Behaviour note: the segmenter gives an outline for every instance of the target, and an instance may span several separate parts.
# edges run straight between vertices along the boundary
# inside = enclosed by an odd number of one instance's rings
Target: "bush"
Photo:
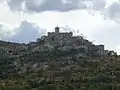
[[[107,75],[103,73],[100,73],[98,74],[92,78],[91,77],[90,82],[94,83],[107,82],[108,82],[109,79],[108,75]]]
[[[24,86],[20,85],[11,85],[13,86],[8,86],[4,88],[1,89],[3,90],[26,90]]]

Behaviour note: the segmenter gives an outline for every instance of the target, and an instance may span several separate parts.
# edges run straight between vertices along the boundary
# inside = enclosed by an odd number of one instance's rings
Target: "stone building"
[[[60,28],[59,27],[55,27],[55,32],[48,32],[48,35],[46,36],[42,36],[41,39],[37,39],[38,42],[40,42],[42,48],[44,47],[48,48],[52,50],[53,48],[57,46],[58,49],[63,51],[75,49],[76,50],[81,49],[84,53],[88,53],[90,50],[91,52],[96,51],[92,49],[96,49],[99,50],[95,52],[100,55],[104,55],[104,45],[93,45],[92,42],[91,42],[86,39],[85,39],[81,36],[73,36],[73,33],[71,32],[60,32]]]
[[[60,45],[61,46],[67,44],[65,45],[70,44],[73,34],[72,32],[66,33],[68,32],[64,33],[60,33],[59,31],[59,27],[56,27],[55,30],[55,32],[48,32],[48,35],[46,39],[45,38],[45,43],[53,46],[54,45]]]
[[[96,47],[98,50],[97,54],[98,53],[101,57],[102,56],[105,54],[104,45],[96,45]]]

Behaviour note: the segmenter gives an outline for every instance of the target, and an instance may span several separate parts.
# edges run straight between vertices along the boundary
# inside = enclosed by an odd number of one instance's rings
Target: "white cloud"
[[[119,45],[120,42],[118,40],[120,37],[118,34],[120,33],[119,29],[120,27],[119,23],[117,23],[109,19],[104,19],[99,13],[101,12],[97,11],[94,12],[96,12],[94,16],[93,17],[90,13],[89,15],[86,9],[82,10],[76,10],[68,12],[63,12],[65,13],[54,11],[48,11],[40,13],[38,13],[32,14],[34,13],[29,14],[21,12],[12,12],[6,4],[0,3],[0,8],[4,8],[0,10],[0,21],[3,22],[8,25],[11,26],[10,29],[10,30],[15,31],[17,30],[14,28],[19,28],[20,31],[21,29],[21,25],[20,27],[21,22],[26,20],[29,21],[29,26],[30,24],[32,28],[32,24],[30,23],[34,23],[41,28],[44,28],[48,30],[46,31],[51,31],[53,30],[55,26],[59,25],[60,26],[65,26],[67,25],[73,29],[75,29],[77,31],[78,28],[81,34],[82,33],[90,40],[95,40],[96,42],[96,44],[98,44],[102,43],[106,45],[106,48],[112,49],[116,49],[116,47],[120,46]],[[36,26],[34,29],[36,30]],[[5,32],[5,29],[1,29],[4,30]],[[118,50],[120,49],[117,48],[117,49]],[[112,0],[111,2],[113,2]],[[35,40],[35,37],[34,38]]]
[[[26,11],[30,12],[28,11],[32,12],[30,11],[34,12],[38,12],[51,11],[60,11],[62,12],[69,11],[77,9],[82,9],[87,7],[81,2],[78,2],[81,0],[66,0],[66,3],[63,3],[63,0],[5,0],[10,8],[10,9],[14,11],[17,10],[22,11],[20,10],[25,11]],[[21,7],[23,6],[23,3],[25,8]]]
[[[8,41],[9,40],[10,41],[22,43],[29,43],[31,41],[36,41],[36,39],[41,37],[41,35],[45,34],[46,30],[45,32],[45,29],[43,29],[39,28],[36,24],[28,22],[29,21],[24,21],[20,23],[22,24],[18,27],[13,30],[15,30],[15,34],[9,37],[5,37],[7,38],[3,39]]]
[[[19,12],[14,12],[14,13],[10,11],[10,10],[6,4],[4,3],[0,3],[0,9],[1,7],[0,12],[0,22],[4,22],[9,24],[10,25],[14,27],[15,26],[19,24],[20,24],[21,21],[23,17],[21,13]]]
[[[116,52],[120,55],[120,45],[115,48]]]

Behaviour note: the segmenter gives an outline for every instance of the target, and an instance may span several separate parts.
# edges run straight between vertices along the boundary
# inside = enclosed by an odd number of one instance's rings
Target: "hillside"
[[[28,44],[21,44],[9,42],[1,41],[0,42],[0,90],[53,90],[112,90],[112,88],[116,88],[113,90],[119,90],[120,88],[119,78],[120,66],[119,68],[120,62],[120,58],[114,51],[104,50],[104,45],[96,45],[80,36],[74,36],[73,37],[72,32],[66,33],[60,33],[58,27],[56,27],[54,32],[48,32],[48,36],[42,36],[41,38],[37,39],[37,42],[31,42]]]

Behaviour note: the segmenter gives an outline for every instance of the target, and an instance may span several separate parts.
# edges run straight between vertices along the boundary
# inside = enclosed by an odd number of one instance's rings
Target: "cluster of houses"
[[[93,45],[93,43],[89,41],[86,39],[85,39],[81,36],[73,36],[73,33],[71,32],[64,32],[66,33],[60,32],[60,28],[59,27],[55,27],[55,32],[48,32],[48,35],[46,36],[42,36],[41,38],[37,39],[37,42],[40,44],[43,49],[44,47],[49,49],[51,50],[57,46],[57,49],[61,51],[65,51],[73,49],[77,50],[78,49],[84,49],[85,53],[87,53],[91,51],[91,52],[95,52],[99,55],[101,56],[105,55],[104,45]],[[34,42],[33,45],[35,44]]]
[[[101,56],[105,55],[106,53],[106,51],[104,49],[104,45],[95,45],[91,42],[86,39],[85,39],[81,36],[73,36],[73,33],[71,32],[64,32],[66,33],[60,32],[60,28],[59,27],[55,27],[55,32],[48,32],[48,35],[46,36],[42,36],[42,37],[37,39],[37,42],[31,42],[28,44],[22,44],[12,43],[8,42],[0,41],[0,51],[4,50],[5,51],[9,53],[20,54],[22,53],[20,52],[24,53],[24,51],[29,52],[42,51],[49,50],[53,50],[56,46],[57,48],[57,49],[61,51],[65,51],[74,49],[76,50],[80,49],[84,49],[84,52],[78,54],[82,54],[84,53],[85,56],[85,53],[92,53],[94,52]]]

